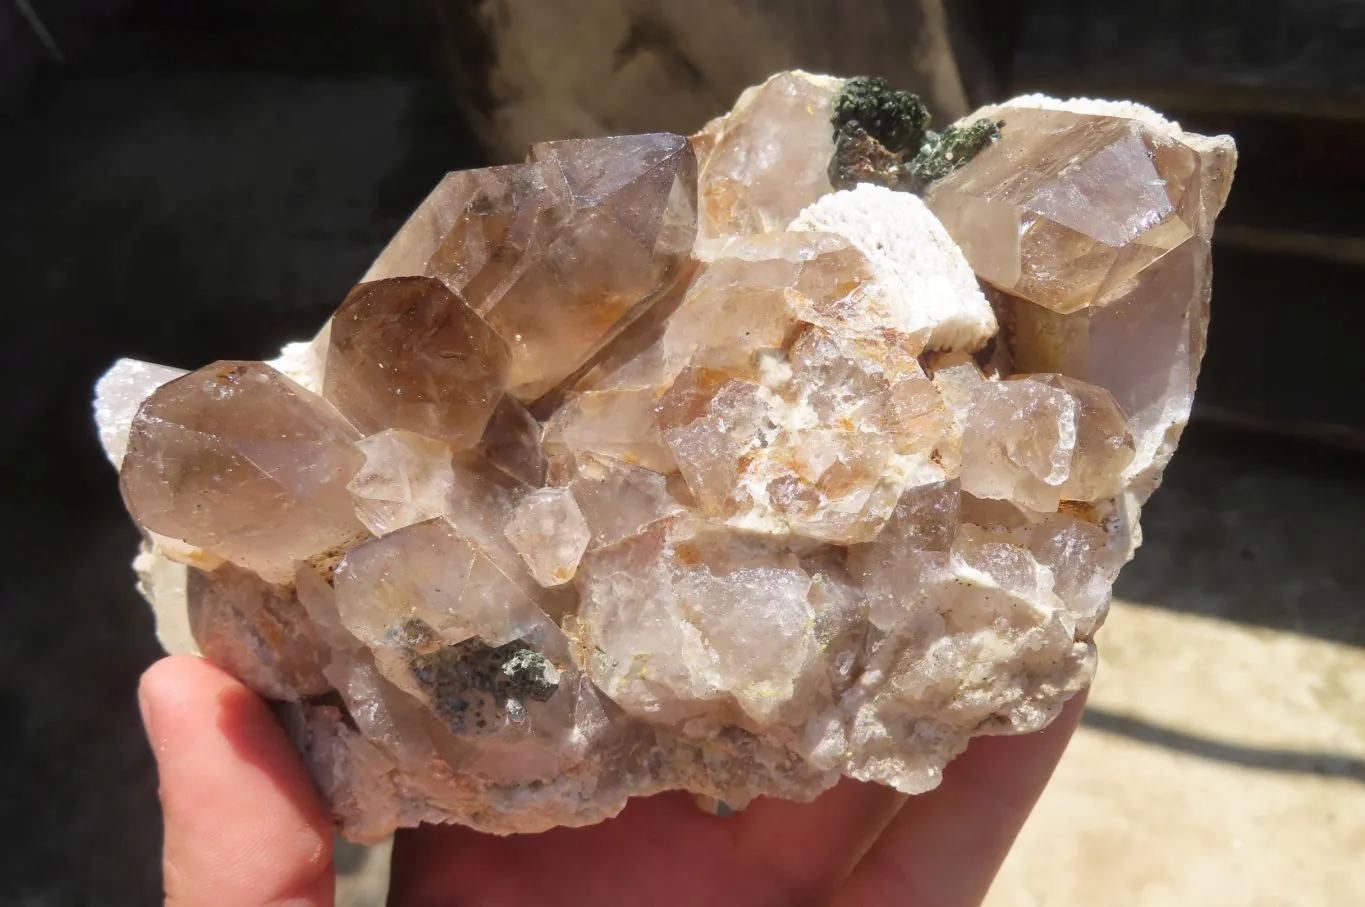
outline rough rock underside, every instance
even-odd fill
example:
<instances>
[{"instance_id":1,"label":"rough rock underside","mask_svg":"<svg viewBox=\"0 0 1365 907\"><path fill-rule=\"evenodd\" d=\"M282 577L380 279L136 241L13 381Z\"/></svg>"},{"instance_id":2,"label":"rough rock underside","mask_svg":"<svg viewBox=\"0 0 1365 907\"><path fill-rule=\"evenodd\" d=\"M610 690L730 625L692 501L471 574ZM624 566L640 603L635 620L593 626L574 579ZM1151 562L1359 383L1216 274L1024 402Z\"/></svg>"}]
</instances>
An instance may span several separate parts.
<instances>
[{"instance_id":1,"label":"rough rock underside","mask_svg":"<svg viewBox=\"0 0 1365 907\"><path fill-rule=\"evenodd\" d=\"M783 73L744 93L734 110L691 138L661 134L543 143L522 164L449 174L416 211L314 341L289 346L276 362L218 362L190 373L123 359L99 383L95 415L130 511L147 539L136 565L168 650L201 652L275 702L345 834L363 841L418 822L457 822L500 834L599 822L636 796L680 788L739 807L760 795L810 800L845 775L923 793L974 735L1034 732L1089 682L1113 580L1138 543L1138 510L1155 488L1189 414L1209 316L1211 230L1231 184L1236 151L1230 138L1193 136L1138 105L1026 97L991 108L936 134L916 100L875 81Z\"/></svg>"}]
</instances>

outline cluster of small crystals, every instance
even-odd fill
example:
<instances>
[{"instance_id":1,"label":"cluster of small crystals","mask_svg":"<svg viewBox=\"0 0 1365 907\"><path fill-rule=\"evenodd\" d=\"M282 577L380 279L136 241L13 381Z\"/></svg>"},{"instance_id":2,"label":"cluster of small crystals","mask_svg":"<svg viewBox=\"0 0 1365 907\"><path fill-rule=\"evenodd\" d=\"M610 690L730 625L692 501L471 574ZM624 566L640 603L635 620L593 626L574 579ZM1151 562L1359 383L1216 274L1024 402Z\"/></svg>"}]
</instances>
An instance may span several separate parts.
<instances>
[{"instance_id":1,"label":"cluster of small crystals","mask_svg":"<svg viewBox=\"0 0 1365 907\"><path fill-rule=\"evenodd\" d=\"M741 806L761 794L809 800L845 775L922 793L973 735L1036 731L1089 679L1112 582L1135 545L1136 518L1187 419L1207 321L1210 231L1232 177L1231 142L1186 135L1152 115L1008 105L983 111L1001 136L918 196L869 185L836 192L829 179L838 79L786 72L745 93L735 110L690 139L664 134L538 144L524 164L449 174L414 214L317 338L276 363L220 362L188 374L126 361L103 380L96 409L129 508L148 539L140 570L163 626L276 701L345 833L364 840L425 820L509 833L600 821L631 797L679 787Z\"/></svg>"}]
</instances>

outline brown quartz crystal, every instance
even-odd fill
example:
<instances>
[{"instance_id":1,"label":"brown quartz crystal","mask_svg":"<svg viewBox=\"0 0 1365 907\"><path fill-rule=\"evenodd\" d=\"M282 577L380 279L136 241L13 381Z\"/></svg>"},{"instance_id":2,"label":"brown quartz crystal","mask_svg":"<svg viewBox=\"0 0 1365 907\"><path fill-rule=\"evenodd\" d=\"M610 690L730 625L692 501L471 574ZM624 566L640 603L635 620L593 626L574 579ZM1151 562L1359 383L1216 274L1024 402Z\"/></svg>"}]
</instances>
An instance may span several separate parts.
<instances>
[{"instance_id":1,"label":"brown quartz crystal","mask_svg":"<svg viewBox=\"0 0 1365 907\"><path fill-rule=\"evenodd\" d=\"M125 502L141 528L207 551L274 582L290 582L296 562L365 536L346 486L365 459L355 445L361 436L330 405L263 362L218 362L162 386L143 403L132 422L121 479Z\"/></svg>"},{"instance_id":2,"label":"brown quartz crystal","mask_svg":"<svg viewBox=\"0 0 1365 907\"><path fill-rule=\"evenodd\" d=\"M568 377L671 285L688 257L695 233L696 160L689 142L681 136L658 134L542 143L533 147L528 164L452 173L426 199L372 267L365 280L422 275L438 279L468 302L511 347L510 391L523 400L532 401Z\"/></svg>"},{"instance_id":3,"label":"brown quartz crystal","mask_svg":"<svg viewBox=\"0 0 1365 907\"><path fill-rule=\"evenodd\" d=\"M125 359L100 382L96 405L102 435L146 544L137 566L168 648L200 651L273 701L345 834L366 841L421 822L454 822L501 834L592 823L616 814L628 798L678 788L740 808L759 795L809 800L847 776L915 793L931 790L974 735L1037 731L1091 678L1112 583L1138 542L1138 519L1188 419L1209 316L1211 229L1229 188L1236 154L1230 138L1193 136L1139 105L1026 97L980 111L958 128L929 134L913 98L878 107L884 83L842 80L792 71L775 76L694 137L661 134L543 143L522 164L449 174L423 202L314 341L289 347L275 364L223 362L186 374ZM912 178L858 184L856 159L833 168L850 189L830 185L835 110L917 111L915 124L877 121L881 133L924 135Z\"/></svg>"},{"instance_id":4,"label":"brown quartz crystal","mask_svg":"<svg viewBox=\"0 0 1365 907\"><path fill-rule=\"evenodd\" d=\"M405 429L447 442L458 449L473 446L482 435L506 385L510 361L508 343L454 292L432 277L382 279L361 284L349 295L332 320L323 395L366 435L389 428Z\"/></svg>"}]
</instances>

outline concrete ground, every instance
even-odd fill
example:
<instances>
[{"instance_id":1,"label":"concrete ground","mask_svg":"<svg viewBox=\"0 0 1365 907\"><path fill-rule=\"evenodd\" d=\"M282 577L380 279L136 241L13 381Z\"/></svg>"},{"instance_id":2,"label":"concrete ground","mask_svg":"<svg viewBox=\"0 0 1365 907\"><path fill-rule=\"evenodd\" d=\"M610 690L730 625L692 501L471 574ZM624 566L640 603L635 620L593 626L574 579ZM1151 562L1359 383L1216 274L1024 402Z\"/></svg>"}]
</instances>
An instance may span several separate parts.
<instances>
[{"instance_id":1,"label":"concrete ground","mask_svg":"<svg viewBox=\"0 0 1365 907\"><path fill-rule=\"evenodd\" d=\"M1084 724L996 882L986 907L1069 907L1099 903L1112 907L1162 907L1196 903L1204 907L1277 907L1281 905L1352 905L1365 900L1365 649L1290 633L1193 616L1125 602L1117 604L1103 635L1101 665Z\"/></svg>"},{"instance_id":2,"label":"concrete ground","mask_svg":"<svg viewBox=\"0 0 1365 907\"><path fill-rule=\"evenodd\" d=\"M1365 903L1365 594L1360 525L1365 513L1365 462L1354 456L1289 446L1263 438L1195 431L1186 440L1144 520L1147 543L1120 579L1114 611L1100 635L1100 666L1082 727L998 879L986 907L1163 907L1175 904L1209 907L1324 907Z\"/></svg>"},{"instance_id":3,"label":"concrete ground","mask_svg":"<svg viewBox=\"0 0 1365 907\"><path fill-rule=\"evenodd\" d=\"M221 357L258 357L321 322L402 218L445 170L477 161L429 73L364 58L372 32L324 58L299 53L310 32L308 22L274 37L270 60L222 32L129 32L127 55L110 53L43 86L24 115L0 122L0 313L0 469L7 491L0 499L0 723L7 743L0 751L0 903L39 907L158 903L160 835L153 770L133 705L136 678L158 652L127 566L136 541L89 423L89 385L117 355L130 354L188 367ZM1101 674L1086 725L992 895L992 905L1349 905L1365 903L1365 776L1365 564L1360 541L1365 512L1365 458L1203 427L1191 431L1145 519L1147 543L1120 580L1121 604L1104 634ZM346 849L341 860L349 907L381 903L383 854Z\"/></svg>"}]
</instances>

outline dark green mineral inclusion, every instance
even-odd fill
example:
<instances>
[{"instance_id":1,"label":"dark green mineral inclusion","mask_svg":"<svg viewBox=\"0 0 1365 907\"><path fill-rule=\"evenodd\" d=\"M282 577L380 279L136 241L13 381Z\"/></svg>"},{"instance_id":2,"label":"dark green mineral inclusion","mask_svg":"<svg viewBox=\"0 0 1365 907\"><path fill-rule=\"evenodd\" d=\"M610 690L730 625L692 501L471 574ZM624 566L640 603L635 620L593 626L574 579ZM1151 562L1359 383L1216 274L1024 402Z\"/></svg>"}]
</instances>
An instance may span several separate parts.
<instances>
[{"instance_id":1,"label":"dark green mineral inclusion","mask_svg":"<svg viewBox=\"0 0 1365 907\"><path fill-rule=\"evenodd\" d=\"M551 662L543 655L531 649L522 649L513 653L502 665L501 671L508 679L512 693L519 698L528 698L540 701L548 700L558 687L557 673Z\"/></svg>"},{"instance_id":2,"label":"dark green mineral inclusion","mask_svg":"<svg viewBox=\"0 0 1365 907\"><path fill-rule=\"evenodd\" d=\"M952 127L941 135L928 130L931 115L919 97L908 91L894 90L880 77L857 77L849 80L835 101L832 120L835 152L828 167L831 184L837 189L851 188L864 181L919 194L934 182L966 163L1000 136L1000 124L983 119L962 128Z\"/></svg>"},{"instance_id":3,"label":"dark green mineral inclusion","mask_svg":"<svg viewBox=\"0 0 1365 907\"><path fill-rule=\"evenodd\" d=\"M519 641L494 648L477 637L447 646L423 620L411 618L389 631L389 639L405 655L414 680L429 693L435 711L447 720L456 732L488 726L497 720L508 701L547 701L558 688L558 673L550 659Z\"/></svg>"},{"instance_id":4,"label":"dark green mineral inclusion","mask_svg":"<svg viewBox=\"0 0 1365 907\"><path fill-rule=\"evenodd\" d=\"M833 124L836 130L836 141L840 131L856 125L893 154L910 155L916 154L921 146L930 121L930 114L919 97L911 92L891 89L885 79L878 77L857 77L849 80L834 103Z\"/></svg>"},{"instance_id":5,"label":"dark green mineral inclusion","mask_svg":"<svg viewBox=\"0 0 1365 907\"><path fill-rule=\"evenodd\" d=\"M911 185L923 188L946 176L969 161L1000 137L1002 123L982 119L962 127L951 127L941 135L930 132L919 154L906 165Z\"/></svg>"},{"instance_id":6,"label":"dark green mineral inclusion","mask_svg":"<svg viewBox=\"0 0 1365 907\"><path fill-rule=\"evenodd\" d=\"M899 189L905 176L903 155L892 153L857 124L853 123L836 130L834 155L830 163L828 173L831 184L835 189L848 189L864 181Z\"/></svg>"}]
</instances>

